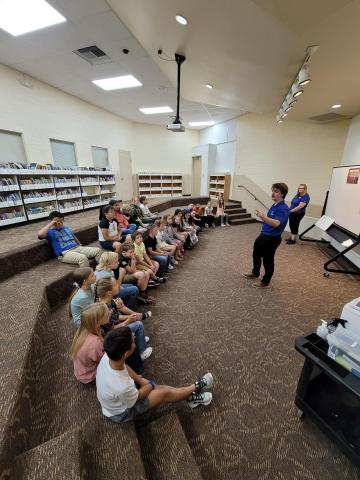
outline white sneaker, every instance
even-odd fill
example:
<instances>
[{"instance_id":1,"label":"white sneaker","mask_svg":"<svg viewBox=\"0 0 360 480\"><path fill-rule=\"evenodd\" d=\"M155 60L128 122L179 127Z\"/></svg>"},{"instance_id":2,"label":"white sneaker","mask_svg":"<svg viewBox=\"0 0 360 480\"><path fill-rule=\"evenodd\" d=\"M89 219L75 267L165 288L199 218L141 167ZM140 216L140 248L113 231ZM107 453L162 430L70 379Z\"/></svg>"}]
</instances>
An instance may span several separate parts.
<instances>
[{"instance_id":1,"label":"white sneaker","mask_svg":"<svg viewBox=\"0 0 360 480\"><path fill-rule=\"evenodd\" d=\"M230 224L228 223L225 224L227 225L225 226L230 227Z\"/></svg>"},{"instance_id":2,"label":"white sneaker","mask_svg":"<svg viewBox=\"0 0 360 480\"><path fill-rule=\"evenodd\" d=\"M150 339L148 336L145 336L145 339L146 343L149 343Z\"/></svg>"},{"instance_id":3,"label":"white sneaker","mask_svg":"<svg viewBox=\"0 0 360 480\"><path fill-rule=\"evenodd\" d=\"M207 388L211 388L213 385L213 377L211 373L209 372L208 372L197 380L195 383L196 391L198 393L202 391L203 389Z\"/></svg>"},{"instance_id":4,"label":"white sneaker","mask_svg":"<svg viewBox=\"0 0 360 480\"><path fill-rule=\"evenodd\" d=\"M174 268L170 263L168 266L168 270L173 270Z\"/></svg>"},{"instance_id":5,"label":"white sneaker","mask_svg":"<svg viewBox=\"0 0 360 480\"><path fill-rule=\"evenodd\" d=\"M152 352L152 347L147 347L140 355L140 356L142 360L143 361L147 359L151 356Z\"/></svg>"},{"instance_id":6,"label":"white sneaker","mask_svg":"<svg viewBox=\"0 0 360 480\"><path fill-rule=\"evenodd\" d=\"M206 406L210 404L212 400L212 394L209 392L201 392L199 393L193 392L191 396L188 398L187 403L190 408L195 408L200 405L204 405Z\"/></svg>"},{"instance_id":7,"label":"white sneaker","mask_svg":"<svg viewBox=\"0 0 360 480\"><path fill-rule=\"evenodd\" d=\"M174 259L170 262L174 265L177 265L179 262L176 260Z\"/></svg>"},{"instance_id":8,"label":"white sneaker","mask_svg":"<svg viewBox=\"0 0 360 480\"><path fill-rule=\"evenodd\" d=\"M226 225L225 224L221 224L221 227L225 227Z\"/></svg>"}]
</instances>

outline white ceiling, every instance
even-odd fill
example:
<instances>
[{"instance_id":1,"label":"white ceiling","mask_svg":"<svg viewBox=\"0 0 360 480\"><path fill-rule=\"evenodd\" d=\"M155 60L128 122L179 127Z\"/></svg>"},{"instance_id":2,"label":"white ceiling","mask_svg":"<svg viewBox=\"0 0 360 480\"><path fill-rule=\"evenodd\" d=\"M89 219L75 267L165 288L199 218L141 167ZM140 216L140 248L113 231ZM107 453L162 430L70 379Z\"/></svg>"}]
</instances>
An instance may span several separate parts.
<instances>
[{"instance_id":1,"label":"white ceiling","mask_svg":"<svg viewBox=\"0 0 360 480\"><path fill-rule=\"evenodd\" d=\"M67 19L65 23L20 36L14 37L0 29L0 62L96 105L133 121L165 125L171 121L169 114L153 115L145 115L137 110L141 107L170 105L176 112L176 89L135 38L129 32L106 2L101 0L47 0ZM214 106L192 101L182 101L180 113L186 125L188 121L207 121L212 120L219 122L238 116L242 110ZM141 81L144 87L106 92L91 83L91 80L126 74L132 74ZM112 63L93 66L73 53L73 50L92 45L97 45L112 59ZM125 47L131 52L126 56L122 51ZM176 72L176 64L172 62L172 67Z\"/></svg>"},{"instance_id":2,"label":"white ceiling","mask_svg":"<svg viewBox=\"0 0 360 480\"><path fill-rule=\"evenodd\" d=\"M189 121L213 120L217 123L247 112L275 112L281 104L303 60L307 46L317 44L321 46L310 62L312 82L289 115L289 118L307 118L329 112L333 103L342 103L343 107L336 112L350 117L360 112L360 92L358 86L360 74L360 56L357 49L360 44L360 30L357 25L360 14L360 0L242 0L157 0L48 0L68 21L62 24L20 36L15 38L0 29L0 62L85 100L131 120L165 125L170 121L168 114L146 116L138 111L139 107L170 105L175 111L176 105L176 63L159 60L157 53L159 47L171 58L176 51L188 57L182 68L182 96L181 115L185 123ZM92 84L91 80L131 73L144 84L139 88L106 92ZM95 44L112 58L112 63L92 66L71 51ZM190 23L185 27L178 25L173 18L178 12L187 17ZM207 81L216 87L211 91L204 86ZM122 53L123 47L130 50L129 56Z\"/></svg>"}]
</instances>

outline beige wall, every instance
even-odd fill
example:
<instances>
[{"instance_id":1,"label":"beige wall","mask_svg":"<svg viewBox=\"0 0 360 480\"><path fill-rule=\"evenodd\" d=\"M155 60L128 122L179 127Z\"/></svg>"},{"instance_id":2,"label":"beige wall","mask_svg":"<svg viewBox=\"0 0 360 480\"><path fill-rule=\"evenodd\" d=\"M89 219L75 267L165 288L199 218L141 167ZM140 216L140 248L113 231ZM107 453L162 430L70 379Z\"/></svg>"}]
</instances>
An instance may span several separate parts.
<instances>
[{"instance_id":1,"label":"beige wall","mask_svg":"<svg viewBox=\"0 0 360 480\"><path fill-rule=\"evenodd\" d=\"M352 118L348 133L344 151L341 164L342 166L353 165L360 165L360 115L358 115Z\"/></svg>"},{"instance_id":2,"label":"beige wall","mask_svg":"<svg viewBox=\"0 0 360 480\"><path fill-rule=\"evenodd\" d=\"M176 172L187 174L191 174L192 166L192 148L199 144L199 132L196 130L191 130L187 129L184 133L176 133L166 130L165 126L160 126L145 124L133 123L133 134L134 144L133 167L134 173L139 172Z\"/></svg>"},{"instance_id":3,"label":"beige wall","mask_svg":"<svg viewBox=\"0 0 360 480\"><path fill-rule=\"evenodd\" d=\"M318 125L308 122L293 121L287 118L281 125L275 124L273 115L246 114L237 119L237 140L235 174L240 175L245 175L262 189L268 192L272 183L276 181L283 181L289 185L289 199L296 190L299 183L307 183L313 205L322 205L330 182L332 168L340 164L343 152L349 124L348 120L324 125ZM235 184L233 191L237 188Z\"/></svg>"},{"instance_id":4,"label":"beige wall","mask_svg":"<svg viewBox=\"0 0 360 480\"><path fill-rule=\"evenodd\" d=\"M67 141L75 143L78 165L92 165L91 145L100 146L108 148L110 162L115 166L118 162L118 150L132 150L132 123L117 116L39 81L33 80L33 88L26 88L17 81L21 74L0 64L0 129L14 131L22 133L28 162L45 163L53 163L52 155L49 138Z\"/></svg>"}]
</instances>

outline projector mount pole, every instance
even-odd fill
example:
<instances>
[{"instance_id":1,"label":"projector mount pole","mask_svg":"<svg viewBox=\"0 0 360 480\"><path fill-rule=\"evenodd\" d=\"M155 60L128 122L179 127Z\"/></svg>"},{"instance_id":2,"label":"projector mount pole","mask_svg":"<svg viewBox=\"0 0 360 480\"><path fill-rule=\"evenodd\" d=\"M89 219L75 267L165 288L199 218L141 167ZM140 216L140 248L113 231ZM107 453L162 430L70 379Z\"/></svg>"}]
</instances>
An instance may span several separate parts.
<instances>
[{"instance_id":1,"label":"projector mount pole","mask_svg":"<svg viewBox=\"0 0 360 480\"><path fill-rule=\"evenodd\" d=\"M180 110L180 75L181 65L186 59L186 57L180 54L176 53L175 54L175 59L178 67L177 74L177 106L176 117L173 123L176 124L181 124L180 115L179 108Z\"/></svg>"}]
</instances>

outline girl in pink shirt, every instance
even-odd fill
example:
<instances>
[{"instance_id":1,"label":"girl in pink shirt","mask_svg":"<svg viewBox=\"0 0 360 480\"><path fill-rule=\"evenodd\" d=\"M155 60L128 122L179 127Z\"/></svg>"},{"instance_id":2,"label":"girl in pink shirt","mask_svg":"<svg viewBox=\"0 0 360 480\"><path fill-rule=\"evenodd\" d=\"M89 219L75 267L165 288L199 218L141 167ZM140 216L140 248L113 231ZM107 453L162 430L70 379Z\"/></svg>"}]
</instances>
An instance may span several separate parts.
<instances>
[{"instance_id":1,"label":"girl in pink shirt","mask_svg":"<svg viewBox=\"0 0 360 480\"><path fill-rule=\"evenodd\" d=\"M109 319L110 313L107 305L101 303L98 303L87 306L81 313L81 323L75 335L71 348L70 355L73 360L75 377L81 382L85 384L92 383L95 379L97 366L103 355L103 340L101 334L100 326L107 323Z\"/></svg>"}]
</instances>

